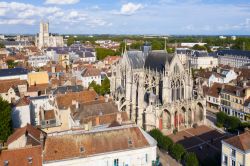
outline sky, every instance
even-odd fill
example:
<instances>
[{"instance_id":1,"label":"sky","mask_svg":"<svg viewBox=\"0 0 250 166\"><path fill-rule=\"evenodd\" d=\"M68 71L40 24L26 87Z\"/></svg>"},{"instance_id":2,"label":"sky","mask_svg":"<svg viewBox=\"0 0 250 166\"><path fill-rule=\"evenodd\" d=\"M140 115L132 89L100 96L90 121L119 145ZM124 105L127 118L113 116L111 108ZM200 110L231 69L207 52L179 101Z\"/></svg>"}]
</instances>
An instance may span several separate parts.
<instances>
[{"instance_id":1,"label":"sky","mask_svg":"<svg viewBox=\"0 0 250 166\"><path fill-rule=\"evenodd\" d=\"M5 1L0 1L0 34L34 34L39 32L39 25L40 21L49 21L50 27L50 32L62 34L143 34L166 35L250 35L250 0L19 0L11 1L7 0Z\"/></svg>"}]
</instances>

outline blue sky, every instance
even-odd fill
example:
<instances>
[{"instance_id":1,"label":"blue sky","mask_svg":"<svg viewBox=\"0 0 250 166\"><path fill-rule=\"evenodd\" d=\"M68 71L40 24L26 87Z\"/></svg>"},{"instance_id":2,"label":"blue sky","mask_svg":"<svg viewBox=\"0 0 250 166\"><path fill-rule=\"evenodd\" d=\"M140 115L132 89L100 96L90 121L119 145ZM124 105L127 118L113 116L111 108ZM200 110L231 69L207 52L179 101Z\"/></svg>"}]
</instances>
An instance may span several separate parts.
<instances>
[{"instance_id":1,"label":"blue sky","mask_svg":"<svg viewBox=\"0 0 250 166\"><path fill-rule=\"evenodd\" d=\"M216 35L220 34L245 35L250 35L250 0L22 0L8 1L0 1L0 33L37 33L39 30L39 21L46 20L50 22L50 31L54 33L83 34L161 34L165 35L178 34L188 35L192 34L201 35Z\"/></svg>"}]
</instances>

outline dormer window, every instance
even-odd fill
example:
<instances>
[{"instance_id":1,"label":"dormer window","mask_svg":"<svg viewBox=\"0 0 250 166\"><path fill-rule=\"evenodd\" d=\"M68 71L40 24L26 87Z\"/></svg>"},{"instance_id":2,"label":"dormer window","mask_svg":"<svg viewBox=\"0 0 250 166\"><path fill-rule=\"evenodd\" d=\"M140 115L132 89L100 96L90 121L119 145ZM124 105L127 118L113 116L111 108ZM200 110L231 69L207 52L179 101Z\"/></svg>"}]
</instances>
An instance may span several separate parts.
<instances>
[{"instance_id":1,"label":"dormer window","mask_svg":"<svg viewBox=\"0 0 250 166\"><path fill-rule=\"evenodd\" d=\"M80 153L83 153L85 151L84 147L80 147Z\"/></svg>"},{"instance_id":2,"label":"dormer window","mask_svg":"<svg viewBox=\"0 0 250 166\"><path fill-rule=\"evenodd\" d=\"M31 158L33 157L28 157L28 163L31 164L32 164L33 159Z\"/></svg>"},{"instance_id":3,"label":"dormer window","mask_svg":"<svg viewBox=\"0 0 250 166\"><path fill-rule=\"evenodd\" d=\"M4 161L4 166L8 166L9 165L9 161L7 160Z\"/></svg>"},{"instance_id":4,"label":"dormer window","mask_svg":"<svg viewBox=\"0 0 250 166\"><path fill-rule=\"evenodd\" d=\"M236 96L240 96L240 91L237 90L236 92Z\"/></svg>"}]
</instances>

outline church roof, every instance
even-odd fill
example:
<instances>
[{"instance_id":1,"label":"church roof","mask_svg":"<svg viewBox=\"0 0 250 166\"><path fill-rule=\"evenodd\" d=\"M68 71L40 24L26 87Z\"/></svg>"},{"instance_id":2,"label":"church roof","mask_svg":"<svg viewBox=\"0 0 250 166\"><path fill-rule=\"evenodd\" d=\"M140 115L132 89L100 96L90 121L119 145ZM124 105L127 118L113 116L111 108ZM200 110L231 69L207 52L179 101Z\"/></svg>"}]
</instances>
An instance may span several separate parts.
<instances>
[{"instance_id":1,"label":"church roof","mask_svg":"<svg viewBox=\"0 0 250 166\"><path fill-rule=\"evenodd\" d=\"M163 71L165 67L166 63L170 63L173 57L174 56L169 54L165 51L152 51L151 53L150 51L145 61L145 66L143 67L148 68L152 70Z\"/></svg>"},{"instance_id":2,"label":"church roof","mask_svg":"<svg viewBox=\"0 0 250 166\"><path fill-rule=\"evenodd\" d=\"M144 62L145 62L145 58L142 52L143 51L128 51L127 54L128 59L130 64L133 69L136 69L143 68Z\"/></svg>"}]
</instances>

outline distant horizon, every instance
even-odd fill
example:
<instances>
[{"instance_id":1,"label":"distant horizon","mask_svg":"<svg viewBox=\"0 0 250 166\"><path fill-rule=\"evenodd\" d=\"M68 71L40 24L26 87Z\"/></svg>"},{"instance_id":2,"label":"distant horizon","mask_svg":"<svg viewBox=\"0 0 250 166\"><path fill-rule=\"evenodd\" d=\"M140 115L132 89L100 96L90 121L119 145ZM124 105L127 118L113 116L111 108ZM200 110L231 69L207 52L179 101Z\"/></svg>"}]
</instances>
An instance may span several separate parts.
<instances>
[{"instance_id":1,"label":"distant horizon","mask_svg":"<svg viewBox=\"0 0 250 166\"><path fill-rule=\"evenodd\" d=\"M51 33L53 34L57 34L63 36L75 36L73 35L80 36L142 36L140 37L147 36L152 36L152 38L157 37L217 37L222 36L229 37L233 36L240 37L250 37L250 34L245 34L247 35L241 34L243 35L227 34L216 34L212 35L206 34L173 34L154 34L67 34ZM27 34L29 33L24 34L18 33L12 33L6 34L8 33L1 33L0 31L0 35L11 36L23 35L23 36L27 35L28 36L33 36L37 35L37 33L33 33Z\"/></svg>"},{"instance_id":2,"label":"distant horizon","mask_svg":"<svg viewBox=\"0 0 250 166\"><path fill-rule=\"evenodd\" d=\"M221 35L250 35L250 4L249 0L153 0L107 0L104 2L101 0L38 0L34 1L28 0L10 0L0 2L0 33L7 34L35 34L39 32L39 24L42 19L50 22L50 32L54 33L63 34L122 34L126 35L131 34L161 34L184 35L210 35L214 36Z\"/></svg>"}]
</instances>

